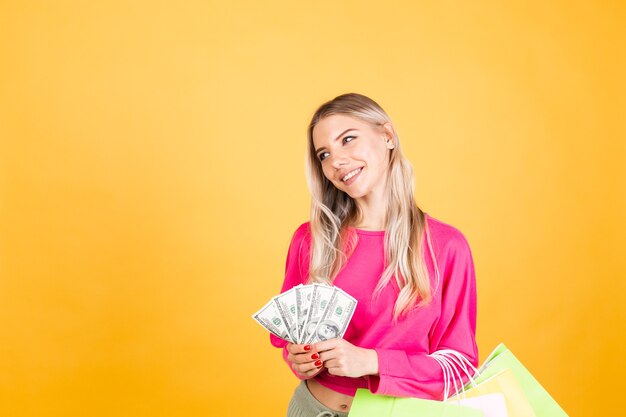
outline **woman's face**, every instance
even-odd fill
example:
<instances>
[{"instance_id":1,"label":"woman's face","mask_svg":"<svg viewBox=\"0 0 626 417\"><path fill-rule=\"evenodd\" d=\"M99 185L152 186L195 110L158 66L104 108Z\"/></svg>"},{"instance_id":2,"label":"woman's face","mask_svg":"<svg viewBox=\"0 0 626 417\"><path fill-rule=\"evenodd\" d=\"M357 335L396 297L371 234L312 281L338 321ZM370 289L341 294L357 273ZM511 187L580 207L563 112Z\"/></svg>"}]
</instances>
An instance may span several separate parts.
<instances>
[{"instance_id":1,"label":"woman's face","mask_svg":"<svg viewBox=\"0 0 626 417\"><path fill-rule=\"evenodd\" d=\"M384 198L384 189L386 182L389 151L393 146L393 131L390 123L385 124L385 131L376 129L367 122L345 115L331 115L320 120L312 132L315 155L321 166L325 177L333 183L335 187L346 193L355 200L361 199ZM353 176L347 178L348 173Z\"/></svg>"}]
</instances>

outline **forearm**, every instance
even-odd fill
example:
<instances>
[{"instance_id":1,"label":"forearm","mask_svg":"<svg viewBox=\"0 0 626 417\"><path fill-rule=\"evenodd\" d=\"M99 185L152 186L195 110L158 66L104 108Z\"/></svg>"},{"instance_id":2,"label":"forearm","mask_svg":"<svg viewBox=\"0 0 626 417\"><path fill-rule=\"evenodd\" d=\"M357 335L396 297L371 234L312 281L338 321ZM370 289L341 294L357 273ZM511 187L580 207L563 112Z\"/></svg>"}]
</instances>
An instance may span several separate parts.
<instances>
[{"instance_id":1,"label":"forearm","mask_svg":"<svg viewBox=\"0 0 626 417\"><path fill-rule=\"evenodd\" d=\"M428 354L422 353L408 353L402 350L388 349L377 349L379 363L378 374L368 376L370 390L376 394L399 396L408 396L431 399L441 399L444 387L443 374L440 364ZM473 366L477 366L478 359L470 353L459 352L466 356ZM462 377L462 385L468 382L460 368L459 373Z\"/></svg>"}]
</instances>

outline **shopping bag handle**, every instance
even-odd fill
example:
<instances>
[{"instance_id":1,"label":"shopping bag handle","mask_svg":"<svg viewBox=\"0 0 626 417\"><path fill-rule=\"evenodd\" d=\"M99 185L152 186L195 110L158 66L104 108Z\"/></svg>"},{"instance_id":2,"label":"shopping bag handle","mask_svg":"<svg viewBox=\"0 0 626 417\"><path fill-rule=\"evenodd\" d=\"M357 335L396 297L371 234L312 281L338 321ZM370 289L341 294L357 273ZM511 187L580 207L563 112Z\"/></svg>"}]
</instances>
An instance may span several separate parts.
<instances>
[{"instance_id":1,"label":"shopping bag handle","mask_svg":"<svg viewBox=\"0 0 626 417\"><path fill-rule=\"evenodd\" d=\"M473 387L477 385L474 380L480 373L478 370L464 355L457 351L452 349L441 349L428 355L437 361L440 365L443 371L444 383L444 401L448 400L451 387L450 380L454 383L455 395L461 393L464 400L465 398L465 389L461 375L457 369L461 369L468 378ZM470 369L474 371L472 376L470 373ZM460 389L457 383L457 378L460 384Z\"/></svg>"},{"instance_id":2,"label":"shopping bag handle","mask_svg":"<svg viewBox=\"0 0 626 417\"><path fill-rule=\"evenodd\" d=\"M456 380L451 376L452 372L449 362L442 356L432 354L428 356L430 356L437 361L442 369L443 373L444 391L444 395L443 402L447 401L449 395L450 387L450 378L455 383L455 389L458 393L458 388L456 384Z\"/></svg>"},{"instance_id":3,"label":"shopping bag handle","mask_svg":"<svg viewBox=\"0 0 626 417\"><path fill-rule=\"evenodd\" d=\"M448 359L453 363L458 365L469 379L474 386L476 385L473 377L480 375L480 371L467 359L467 357L457 351L450 349L443 349L435 352L438 356L439 355L443 356ZM468 367L473 371L473 374L470 374Z\"/></svg>"}]
</instances>

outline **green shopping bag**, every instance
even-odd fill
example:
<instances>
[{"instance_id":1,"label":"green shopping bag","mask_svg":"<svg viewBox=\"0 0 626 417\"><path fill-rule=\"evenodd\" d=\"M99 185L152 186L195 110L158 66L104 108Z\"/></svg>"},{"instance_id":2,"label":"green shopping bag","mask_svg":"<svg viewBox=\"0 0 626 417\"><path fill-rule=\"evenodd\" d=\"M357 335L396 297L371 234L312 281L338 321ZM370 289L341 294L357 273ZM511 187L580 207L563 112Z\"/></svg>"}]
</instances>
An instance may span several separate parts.
<instances>
[{"instance_id":1,"label":"green shopping bag","mask_svg":"<svg viewBox=\"0 0 626 417\"><path fill-rule=\"evenodd\" d=\"M349 417L484 417L483 412L476 409L447 402L414 398L403 398L372 394L368 389L358 388L349 413Z\"/></svg>"},{"instance_id":2,"label":"green shopping bag","mask_svg":"<svg viewBox=\"0 0 626 417\"><path fill-rule=\"evenodd\" d=\"M473 379L477 383L485 381L491 377L506 369L511 369L520 386L521 386L537 417L568 417L566 413L533 376L524 366L503 343L500 343L485 361L483 365L479 368L479 375ZM470 384L466 384L466 389L471 388Z\"/></svg>"},{"instance_id":3,"label":"green shopping bag","mask_svg":"<svg viewBox=\"0 0 626 417\"><path fill-rule=\"evenodd\" d=\"M478 384L473 385L450 399L450 401L462 400L463 399L479 397L489 394L500 393L504 399L507 417L536 417L533 408L513 373L510 369L506 369Z\"/></svg>"}]
</instances>

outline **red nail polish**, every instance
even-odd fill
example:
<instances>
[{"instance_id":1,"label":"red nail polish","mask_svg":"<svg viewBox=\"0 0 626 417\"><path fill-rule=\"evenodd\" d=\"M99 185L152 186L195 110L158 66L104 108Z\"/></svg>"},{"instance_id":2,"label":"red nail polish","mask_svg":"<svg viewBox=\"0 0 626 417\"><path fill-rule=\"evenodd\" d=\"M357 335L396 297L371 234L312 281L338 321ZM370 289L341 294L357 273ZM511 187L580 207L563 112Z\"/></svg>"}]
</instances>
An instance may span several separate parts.
<instances>
[{"instance_id":1,"label":"red nail polish","mask_svg":"<svg viewBox=\"0 0 626 417\"><path fill-rule=\"evenodd\" d=\"M318 367L322 366L322 362L323 361L319 360L315 362L315 366Z\"/></svg>"},{"instance_id":2,"label":"red nail polish","mask_svg":"<svg viewBox=\"0 0 626 417\"><path fill-rule=\"evenodd\" d=\"M310 351L311 347L310 345L305 345L304 348L305 351Z\"/></svg>"},{"instance_id":3,"label":"red nail polish","mask_svg":"<svg viewBox=\"0 0 626 417\"><path fill-rule=\"evenodd\" d=\"M316 353L315 353L310 357L315 360L315 359L319 359L319 355Z\"/></svg>"}]
</instances>

